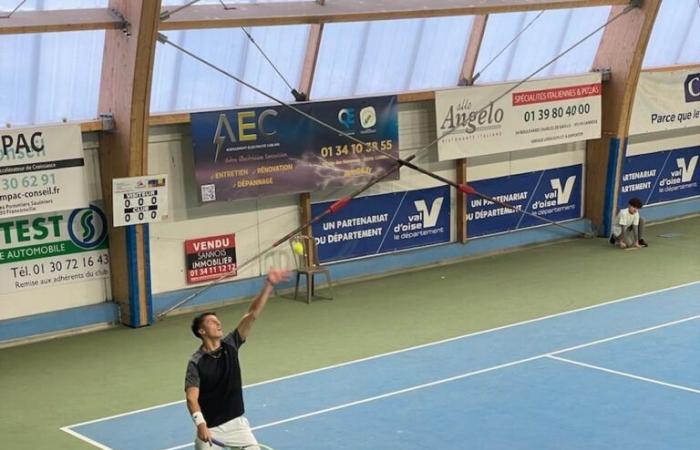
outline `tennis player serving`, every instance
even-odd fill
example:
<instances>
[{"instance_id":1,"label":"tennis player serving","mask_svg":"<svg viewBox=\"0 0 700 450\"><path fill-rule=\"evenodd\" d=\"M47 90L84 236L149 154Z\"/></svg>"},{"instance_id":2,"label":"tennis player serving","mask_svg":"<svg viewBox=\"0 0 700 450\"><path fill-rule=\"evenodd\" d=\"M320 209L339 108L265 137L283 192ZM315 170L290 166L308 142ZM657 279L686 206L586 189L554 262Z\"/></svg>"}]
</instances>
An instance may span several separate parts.
<instances>
[{"instance_id":1,"label":"tennis player serving","mask_svg":"<svg viewBox=\"0 0 700 450\"><path fill-rule=\"evenodd\" d=\"M244 344L255 322L262 312L275 284L288 279L289 273L283 270L270 269L264 286L252 302L248 311L242 318L235 330L224 336L221 323L215 313L207 312L197 315L193 320L191 328L194 335L202 340L202 345L192 356L188 363L185 381L185 387L187 406L197 429L195 448L199 450L211 448L214 440L227 446L248 448L252 450L258 450L258 444L244 415L241 375L238 356L239 347Z\"/></svg>"}]
</instances>

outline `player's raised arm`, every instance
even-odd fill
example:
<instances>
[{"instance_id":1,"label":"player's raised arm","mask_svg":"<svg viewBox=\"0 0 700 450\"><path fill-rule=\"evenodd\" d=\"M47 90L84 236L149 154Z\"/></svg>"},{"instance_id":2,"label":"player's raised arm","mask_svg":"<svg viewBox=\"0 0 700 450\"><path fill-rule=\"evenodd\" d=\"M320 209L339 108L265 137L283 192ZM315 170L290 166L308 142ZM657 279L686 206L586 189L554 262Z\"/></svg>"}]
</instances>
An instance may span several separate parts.
<instances>
[{"instance_id":1,"label":"player's raised arm","mask_svg":"<svg viewBox=\"0 0 700 450\"><path fill-rule=\"evenodd\" d=\"M274 269L274 268L269 271L263 287L252 302L248 311L243 317L237 327L238 332L242 339L246 340L254 322L261 314L266 304L270 294L272 293L273 286L282 281L286 281L289 277L289 271L278 269Z\"/></svg>"}]
</instances>

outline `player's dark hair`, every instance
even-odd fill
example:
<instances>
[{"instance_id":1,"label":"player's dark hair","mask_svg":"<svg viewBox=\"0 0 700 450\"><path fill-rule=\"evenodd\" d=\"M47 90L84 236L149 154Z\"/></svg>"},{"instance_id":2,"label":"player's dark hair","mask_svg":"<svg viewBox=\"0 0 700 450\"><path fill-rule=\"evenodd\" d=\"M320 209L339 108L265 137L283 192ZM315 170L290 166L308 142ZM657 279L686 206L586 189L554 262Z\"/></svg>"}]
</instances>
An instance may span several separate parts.
<instances>
[{"instance_id":1,"label":"player's dark hair","mask_svg":"<svg viewBox=\"0 0 700 450\"><path fill-rule=\"evenodd\" d=\"M192 322L191 329L193 333L196 337L202 339L199 333L199 329L201 328L203 322L206 317L211 315L216 316L216 312L204 312L194 317Z\"/></svg>"},{"instance_id":2,"label":"player's dark hair","mask_svg":"<svg viewBox=\"0 0 700 450\"><path fill-rule=\"evenodd\" d=\"M640 198L634 197L629 200L629 205L630 205L638 209L641 209L643 205L643 204Z\"/></svg>"}]
</instances>

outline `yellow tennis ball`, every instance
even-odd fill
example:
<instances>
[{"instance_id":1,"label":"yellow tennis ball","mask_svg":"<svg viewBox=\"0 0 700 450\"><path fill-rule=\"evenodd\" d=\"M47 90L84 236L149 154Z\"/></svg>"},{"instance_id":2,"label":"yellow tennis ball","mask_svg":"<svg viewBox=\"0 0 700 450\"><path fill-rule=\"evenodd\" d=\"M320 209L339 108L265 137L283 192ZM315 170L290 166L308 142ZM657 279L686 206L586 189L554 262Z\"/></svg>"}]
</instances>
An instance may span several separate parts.
<instances>
[{"instance_id":1,"label":"yellow tennis ball","mask_svg":"<svg viewBox=\"0 0 700 450\"><path fill-rule=\"evenodd\" d=\"M303 244L299 242L295 242L292 246L294 252L300 255L303 255L304 253L304 248Z\"/></svg>"}]
</instances>

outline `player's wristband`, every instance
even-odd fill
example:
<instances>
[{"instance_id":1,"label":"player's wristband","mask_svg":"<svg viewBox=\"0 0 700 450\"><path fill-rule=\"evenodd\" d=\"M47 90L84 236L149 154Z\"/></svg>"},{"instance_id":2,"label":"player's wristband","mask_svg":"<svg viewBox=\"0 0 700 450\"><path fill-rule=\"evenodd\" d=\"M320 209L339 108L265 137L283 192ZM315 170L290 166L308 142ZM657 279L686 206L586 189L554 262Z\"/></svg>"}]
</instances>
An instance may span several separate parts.
<instances>
[{"instance_id":1,"label":"player's wristband","mask_svg":"<svg viewBox=\"0 0 700 450\"><path fill-rule=\"evenodd\" d=\"M201 424L206 424L206 422L202 413L200 412L196 412L192 414L192 419L195 425L198 426Z\"/></svg>"}]
</instances>

